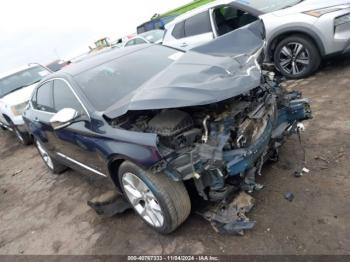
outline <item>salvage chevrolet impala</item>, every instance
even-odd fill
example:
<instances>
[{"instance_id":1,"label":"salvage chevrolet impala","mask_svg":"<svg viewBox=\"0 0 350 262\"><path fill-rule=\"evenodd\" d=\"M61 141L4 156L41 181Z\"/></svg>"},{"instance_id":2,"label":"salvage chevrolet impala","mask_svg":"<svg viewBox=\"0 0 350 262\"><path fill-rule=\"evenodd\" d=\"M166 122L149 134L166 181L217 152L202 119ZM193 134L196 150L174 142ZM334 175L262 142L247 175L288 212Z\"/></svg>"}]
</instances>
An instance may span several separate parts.
<instances>
[{"instance_id":1,"label":"salvage chevrolet impala","mask_svg":"<svg viewBox=\"0 0 350 262\"><path fill-rule=\"evenodd\" d=\"M259 64L263 61L264 31L262 23L258 21L187 52L157 45L143 45L107 52L88 58L44 79L36 89L24 117L40 154L49 169L56 174L64 171L66 166L86 172L108 177L145 223L161 233L170 233L185 221L191 210L190 195L194 192L205 201L216 207L203 213L220 230L238 233L255 225L242 213L248 209L235 210L238 205L235 197L243 191L251 192L262 187L254 180L265 162L275 158L286 137L296 132L300 122L311 117L309 103L297 92L287 92L273 78L273 74L263 75Z\"/></svg>"}]
</instances>

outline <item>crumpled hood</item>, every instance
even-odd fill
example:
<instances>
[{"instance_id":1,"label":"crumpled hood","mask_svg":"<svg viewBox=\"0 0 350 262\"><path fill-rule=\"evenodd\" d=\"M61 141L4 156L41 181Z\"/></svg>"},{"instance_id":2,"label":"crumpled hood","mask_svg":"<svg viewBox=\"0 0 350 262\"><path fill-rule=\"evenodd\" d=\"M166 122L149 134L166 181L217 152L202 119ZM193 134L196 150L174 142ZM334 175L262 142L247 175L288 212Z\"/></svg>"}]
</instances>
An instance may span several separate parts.
<instances>
[{"instance_id":1,"label":"crumpled hood","mask_svg":"<svg viewBox=\"0 0 350 262\"><path fill-rule=\"evenodd\" d=\"M37 83L34 84L23 88L22 88L5 96L0 99L0 104L5 104L9 106L17 105L25 102L29 100L30 99L34 89L37 85Z\"/></svg>"},{"instance_id":2,"label":"crumpled hood","mask_svg":"<svg viewBox=\"0 0 350 262\"><path fill-rule=\"evenodd\" d=\"M218 38L204 45L195 48L183 54L180 58L137 89L107 109L104 115L112 119L122 115L131 110L148 110L185 107L211 104L231 98L247 92L257 87L261 82L261 70L257 60L264 46L265 31L263 23L259 20L245 27Z\"/></svg>"}]
</instances>

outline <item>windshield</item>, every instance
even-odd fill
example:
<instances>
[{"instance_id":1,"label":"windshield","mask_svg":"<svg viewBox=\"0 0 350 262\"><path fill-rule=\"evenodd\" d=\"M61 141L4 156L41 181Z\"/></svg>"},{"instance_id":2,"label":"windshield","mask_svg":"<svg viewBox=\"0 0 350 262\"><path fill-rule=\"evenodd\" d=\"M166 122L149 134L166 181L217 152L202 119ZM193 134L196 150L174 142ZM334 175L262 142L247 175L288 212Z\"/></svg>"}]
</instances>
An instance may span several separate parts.
<instances>
[{"instance_id":1,"label":"windshield","mask_svg":"<svg viewBox=\"0 0 350 262\"><path fill-rule=\"evenodd\" d=\"M164 33L164 31L162 30L154 30L144 33L140 34L140 36L141 36L147 40L151 43L155 43L161 40L162 40Z\"/></svg>"},{"instance_id":2,"label":"windshield","mask_svg":"<svg viewBox=\"0 0 350 262\"><path fill-rule=\"evenodd\" d=\"M160 72L177 59L179 51L162 46L154 45L108 62L83 72L75 76L75 78L81 89L94 108L98 111L104 111L111 106L128 95L139 87L148 80Z\"/></svg>"},{"instance_id":3,"label":"windshield","mask_svg":"<svg viewBox=\"0 0 350 262\"><path fill-rule=\"evenodd\" d=\"M278 0L238 0L238 2L251 7L255 9L259 10L265 13L273 12L282 9L293 6L303 1L304 0L282 0L284 1Z\"/></svg>"},{"instance_id":4,"label":"windshield","mask_svg":"<svg viewBox=\"0 0 350 262\"><path fill-rule=\"evenodd\" d=\"M14 91L23 87L28 86L35 83L39 81L45 76L49 74L49 71L43 67L39 66L35 66L8 76L4 78L0 79L0 97L2 97Z\"/></svg>"}]
</instances>

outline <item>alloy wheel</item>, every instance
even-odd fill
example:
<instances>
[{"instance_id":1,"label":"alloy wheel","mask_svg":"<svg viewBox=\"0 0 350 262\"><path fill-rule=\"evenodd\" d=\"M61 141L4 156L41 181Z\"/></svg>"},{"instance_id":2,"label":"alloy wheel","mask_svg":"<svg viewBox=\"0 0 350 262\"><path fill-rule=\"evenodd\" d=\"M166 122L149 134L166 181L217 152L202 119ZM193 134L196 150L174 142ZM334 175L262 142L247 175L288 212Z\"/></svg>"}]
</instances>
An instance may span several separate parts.
<instances>
[{"instance_id":1,"label":"alloy wheel","mask_svg":"<svg viewBox=\"0 0 350 262\"><path fill-rule=\"evenodd\" d=\"M297 75L301 74L306 70L307 70L310 64L310 53L308 49L302 44L297 42L290 42L281 48L279 55L279 60L278 62L281 68L288 74Z\"/></svg>"},{"instance_id":2,"label":"alloy wheel","mask_svg":"<svg viewBox=\"0 0 350 262\"><path fill-rule=\"evenodd\" d=\"M50 169L54 169L53 162L51 158L48 154L46 150L43 147L40 142L36 141L36 144L39 152L42 157L42 158L46 164Z\"/></svg>"},{"instance_id":3,"label":"alloy wheel","mask_svg":"<svg viewBox=\"0 0 350 262\"><path fill-rule=\"evenodd\" d=\"M150 224L155 227L162 227L164 223L164 215L162 209L159 204L159 202L148 186L138 177L134 174L129 172L122 175L122 182L125 194L136 211L142 218Z\"/></svg>"}]
</instances>

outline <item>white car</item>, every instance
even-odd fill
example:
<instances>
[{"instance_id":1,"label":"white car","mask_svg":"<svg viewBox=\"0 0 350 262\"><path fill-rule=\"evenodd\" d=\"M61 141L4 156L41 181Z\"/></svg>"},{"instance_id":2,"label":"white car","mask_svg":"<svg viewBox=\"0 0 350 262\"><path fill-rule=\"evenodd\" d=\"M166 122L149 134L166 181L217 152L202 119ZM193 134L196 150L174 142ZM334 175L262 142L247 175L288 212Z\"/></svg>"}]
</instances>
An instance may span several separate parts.
<instances>
[{"instance_id":1,"label":"white car","mask_svg":"<svg viewBox=\"0 0 350 262\"><path fill-rule=\"evenodd\" d=\"M144 44L148 43L155 44L161 44L163 39L164 33L164 31L162 30L156 29L158 30L153 30L137 35L126 42L125 41L124 47L132 46L140 44Z\"/></svg>"},{"instance_id":2,"label":"white car","mask_svg":"<svg viewBox=\"0 0 350 262\"><path fill-rule=\"evenodd\" d=\"M166 31L163 42L164 45L187 50L210 41L227 33L245 26L258 19L263 20L266 30L266 62L273 62L278 70L288 78L304 78L317 70L323 57L350 52L350 0L248 0L217 0L179 16L166 26Z\"/></svg>"},{"instance_id":3,"label":"white car","mask_svg":"<svg viewBox=\"0 0 350 262\"><path fill-rule=\"evenodd\" d=\"M30 64L0 75L0 127L3 129L7 129L15 133L19 142L26 145L31 143L31 137L26 129L22 115L32 95L32 93L38 82L44 77L51 73L49 69L37 64Z\"/></svg>"}]
</instances>

